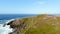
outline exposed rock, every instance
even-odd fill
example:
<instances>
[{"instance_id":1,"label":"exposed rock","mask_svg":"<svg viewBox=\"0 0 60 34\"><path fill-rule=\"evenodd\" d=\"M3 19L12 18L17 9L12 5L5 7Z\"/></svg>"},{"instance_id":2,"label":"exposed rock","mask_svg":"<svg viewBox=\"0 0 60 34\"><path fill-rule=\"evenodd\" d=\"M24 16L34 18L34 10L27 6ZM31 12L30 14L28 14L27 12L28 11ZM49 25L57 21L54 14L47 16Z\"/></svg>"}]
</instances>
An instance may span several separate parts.
<instances>
[{"instance_id":1,"label":"exposed rock","mask_svg":"<svg viewBox=\"0 0 60 34\"><path fill-rule=\"evenodd\" d=\"M54 16L43 14L44 15L39 15L32 17L27 18L23 18L12 21L6 25L11 25L9 26L15 30L9 34L60 34L60 17Z\"/></svg>"}]
</instances>

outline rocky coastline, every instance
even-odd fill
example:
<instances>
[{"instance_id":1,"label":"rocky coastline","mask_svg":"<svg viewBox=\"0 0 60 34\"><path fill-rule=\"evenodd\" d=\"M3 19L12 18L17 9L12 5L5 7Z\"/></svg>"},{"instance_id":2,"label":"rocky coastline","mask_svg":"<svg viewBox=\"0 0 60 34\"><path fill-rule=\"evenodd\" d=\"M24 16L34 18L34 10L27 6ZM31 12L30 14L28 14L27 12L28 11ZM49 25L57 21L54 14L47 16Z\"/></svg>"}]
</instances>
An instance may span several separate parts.
<instances>
[{"instance_id":1,"label":"rocky coastline","mask_svg":"<svg viewBox=\"0 0 60 34\"><path fill-rule=\"evenodd\" d=\"M10 34L60 34L60 17L48 15L46 14L41 14L43 15L39 15L31 17L18 19L12 21L6 24L11 26L9 27L12 28L13 28L13 32L9 33Z\"/></svg>"}]
</instances>

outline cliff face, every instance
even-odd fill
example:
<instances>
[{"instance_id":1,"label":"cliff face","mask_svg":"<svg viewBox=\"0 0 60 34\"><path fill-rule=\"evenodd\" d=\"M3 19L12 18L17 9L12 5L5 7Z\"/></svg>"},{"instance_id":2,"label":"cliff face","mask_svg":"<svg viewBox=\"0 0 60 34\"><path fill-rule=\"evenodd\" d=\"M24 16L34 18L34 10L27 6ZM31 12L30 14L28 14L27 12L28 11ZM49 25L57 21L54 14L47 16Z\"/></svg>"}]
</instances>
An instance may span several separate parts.
<instances>
[{"instance_id":1,"label":"cliff face","mask_svg":"<svg viewBox=\"0 0 60 34\"><path fill-rule=\"evenodd\" d=\"M12 21L6 25L11 25L9 26L15 30L9 34L60 34L60 17L53 16L49 15L41 14L43 15L39 15L32 17L27 18L23 18Z\"/></svg>"}]
</instances>

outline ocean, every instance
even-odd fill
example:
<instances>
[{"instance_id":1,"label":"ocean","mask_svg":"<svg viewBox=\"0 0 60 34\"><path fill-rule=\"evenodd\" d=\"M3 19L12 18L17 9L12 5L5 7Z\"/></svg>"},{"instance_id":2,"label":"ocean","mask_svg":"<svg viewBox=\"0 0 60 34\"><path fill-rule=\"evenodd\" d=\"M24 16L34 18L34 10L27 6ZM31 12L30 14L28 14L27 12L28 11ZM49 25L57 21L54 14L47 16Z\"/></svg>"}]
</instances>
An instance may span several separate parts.
<instances>
[{"instance_id":1,"label":"ocean","mask_svg":"<svg viewBox=\"0 0 60 34\"><path fill-rule=\"evenodd\" d=\"M3 26L5 23L12 19L22 18L32 16L36 16L36 14L0 14L0 34L7 34L11 32L12 32L13 29L9 28L11 26L7 25L4 27Z\"/></svg>"}]
</instances>

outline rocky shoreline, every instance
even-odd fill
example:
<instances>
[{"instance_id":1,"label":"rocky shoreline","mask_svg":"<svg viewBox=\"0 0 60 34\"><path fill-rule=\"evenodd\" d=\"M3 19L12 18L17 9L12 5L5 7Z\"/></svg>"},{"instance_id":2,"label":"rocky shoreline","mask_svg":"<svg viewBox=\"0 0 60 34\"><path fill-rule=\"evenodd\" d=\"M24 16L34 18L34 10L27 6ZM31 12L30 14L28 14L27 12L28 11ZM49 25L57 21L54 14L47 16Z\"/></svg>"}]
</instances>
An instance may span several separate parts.
<instances>
[{"instance_id":1,"label":"rocky shoreline","mask_svg":"<svg viewBox=\"0 0 60 34\"><path fill-rule=\"evenodd\" d=\"M31 17L18 19L12 21L6 24L11 26L9 27L12 28L13 28L13 32L9 33L10 34L60 34L60 17L48 15L46 14L41 14L43 15L39 15Z\"/></svg>"}]
</instances>

